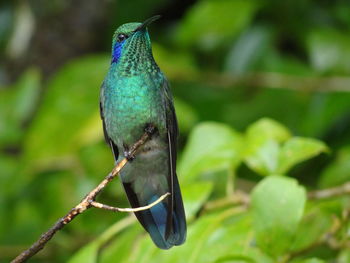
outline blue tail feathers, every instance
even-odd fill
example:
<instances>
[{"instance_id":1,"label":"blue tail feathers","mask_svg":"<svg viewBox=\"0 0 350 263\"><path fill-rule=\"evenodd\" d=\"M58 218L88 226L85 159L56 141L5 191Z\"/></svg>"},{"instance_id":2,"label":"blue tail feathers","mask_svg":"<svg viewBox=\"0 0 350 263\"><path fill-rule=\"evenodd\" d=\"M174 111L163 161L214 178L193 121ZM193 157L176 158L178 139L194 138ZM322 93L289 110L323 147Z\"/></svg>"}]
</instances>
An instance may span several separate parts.
<instances>
[{"instance_id":1,"label":"blue tail feathers","mask_svg":"<svg viewBox=\"0 0 350 263\"><path fill-rule=\"evenodd\" d=\"M149 233L153 241L159 248L164 249L168 249L175 245L175 246L180 245L184 243L186 238L186 224L184 210L180 191L177 179L174 179L174 197L172 213L172 218L171 223L170 230L168 234L166 233L168 212L172 210L167 207L168 203L164 201L154 206L148 210L140 212L142 214L142 218L144 222L144 227ZM149 200L149 204L157 200L161 196L154 196Z\"/></svg>"},{"instance_id":2,"label":"blue tail feathers","mask_svg":"<svg viewBox=\"0 0 350 263\"><path fill-rule=\"evenodd\" d=\"M169 202L168 198L172 198L170 196L150 209L134 213L145 229L150 235L154 243L161 249L168 249L174 246L180 245L184 243L186 239L186 221L184 209L180 190L177 178L174 178L173 193L173 201ZM132 184L124 183L124 188L133 207L138 207L144 205L150 204L158 199L161 195L154 195L150 198L149 198L147 203L140 203L140 201L132 190L131 185ZM172 213L172 217L169 221L168 213ZM168 205L172 203L172 209Z\"/></svg>"}]
</instances>

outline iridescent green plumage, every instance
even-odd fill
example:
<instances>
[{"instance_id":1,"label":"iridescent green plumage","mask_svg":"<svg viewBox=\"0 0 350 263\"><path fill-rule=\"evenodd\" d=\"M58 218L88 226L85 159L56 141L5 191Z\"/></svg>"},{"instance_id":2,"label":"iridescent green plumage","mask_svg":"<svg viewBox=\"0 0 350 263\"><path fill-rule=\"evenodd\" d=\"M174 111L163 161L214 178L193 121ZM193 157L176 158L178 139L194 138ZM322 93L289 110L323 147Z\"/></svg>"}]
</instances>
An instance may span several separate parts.
<instances>
[{"instance_id":1,"label":"iridescent green plumage","mask_svg":"<svg viewBox=\"0 0 350 263\"><path fill-rule=\"evenodd\" d=\"M122 154L141 137L148 125L152 124L157 131L143 147L134 160L126 165L121 174L121 178L130 203L134 207L148 205L167 192L171 193L170 197L148 210L135 213L140 222L149 233L157 246L164 249L184 243L186 236L186 223L180 190L176 175L176 153L177 123L171 95L168 86L168 82L154 60L150 40L146 26L152 19L142 23L130 23L120 26L114 34L112 46L112 62L108 73L102 85L100 103L104 129L106 140L112 147L116 160L123 158Z\"/></svg>"}]
</instances>

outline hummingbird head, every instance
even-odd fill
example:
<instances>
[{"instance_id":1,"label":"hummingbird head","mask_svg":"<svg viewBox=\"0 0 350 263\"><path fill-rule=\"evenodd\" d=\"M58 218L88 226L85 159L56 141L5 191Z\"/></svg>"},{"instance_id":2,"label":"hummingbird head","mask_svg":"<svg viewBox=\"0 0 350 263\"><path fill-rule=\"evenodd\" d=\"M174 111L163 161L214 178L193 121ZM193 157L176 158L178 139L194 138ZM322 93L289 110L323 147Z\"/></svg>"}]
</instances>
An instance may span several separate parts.
<instances>
[{"instance_id":1,"label":"hummingbird head","mask_svg":"<svg viewBox=\"0 0 350 263\"><path fill-rule=\"evenodd\" d=\"M124 67L129 70L150 60L149 59L153 60L150 38L147 30L147 26L154 21L161 17L158 15L152 17L148 19L142 23L129 23L121 25L115 32L113 37L112 44L112 63L123 64Z\"/></svg>"}]
</instances>

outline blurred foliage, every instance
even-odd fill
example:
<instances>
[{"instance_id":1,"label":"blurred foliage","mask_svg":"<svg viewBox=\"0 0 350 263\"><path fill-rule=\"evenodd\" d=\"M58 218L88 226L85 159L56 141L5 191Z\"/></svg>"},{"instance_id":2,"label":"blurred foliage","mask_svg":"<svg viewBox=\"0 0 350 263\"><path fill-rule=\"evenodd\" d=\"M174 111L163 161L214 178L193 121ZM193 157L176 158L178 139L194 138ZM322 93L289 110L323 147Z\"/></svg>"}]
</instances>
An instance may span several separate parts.
<instances>
[{"instance_id":1,"label":"blurred foliage","mask_svg":"<svg viewBox=\"0 0 350 263\"><path fill-rule=\"evenodd\" d=\"M101 1L97 0L59 1L1 1L0 9L0 262L7 262L32 243L43 232L74 205L110 171L113 165L112 153L104 142L98 106L99 88L109 66L110 39L113 31L119 24L136 20L140 21L156 13L164 14L163 18L149 28L156 60L171 82L180 129L178 172L188 220L188 236L185 244L167 251L157 249L133 216L92 209L77 218L50 241L43 251L29 262L169 262L252 263L288 262L295 263L350 262L349 227L350 208L348 196L342 195L316 201L308 198L308 192L341 185L350 180L350 7L346 0L305 0L294 1L220 0L166 1ZM98 199L105 203L122 207L129 207L119 182L113 182Z\"/></svg>"}]
</instances>

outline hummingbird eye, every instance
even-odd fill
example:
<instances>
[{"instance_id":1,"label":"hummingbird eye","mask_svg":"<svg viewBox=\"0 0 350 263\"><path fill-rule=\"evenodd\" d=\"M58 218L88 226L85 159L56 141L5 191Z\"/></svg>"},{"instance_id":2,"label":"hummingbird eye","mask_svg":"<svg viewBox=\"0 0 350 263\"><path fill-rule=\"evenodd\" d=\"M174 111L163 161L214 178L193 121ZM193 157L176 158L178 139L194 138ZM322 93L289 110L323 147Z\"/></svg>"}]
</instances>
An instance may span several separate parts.
<instances>
[{"instance_id":1,"label":"hummingbird eye","mask_svg":"<svg viewBox=\"0 0 350 263\"><path fill-rule=\"evenodd\" d=\"M117 35L117 38L119 42L120 42L128 38L129 37L125 34L121 33Z\"/></svg>"}]
</instances>

